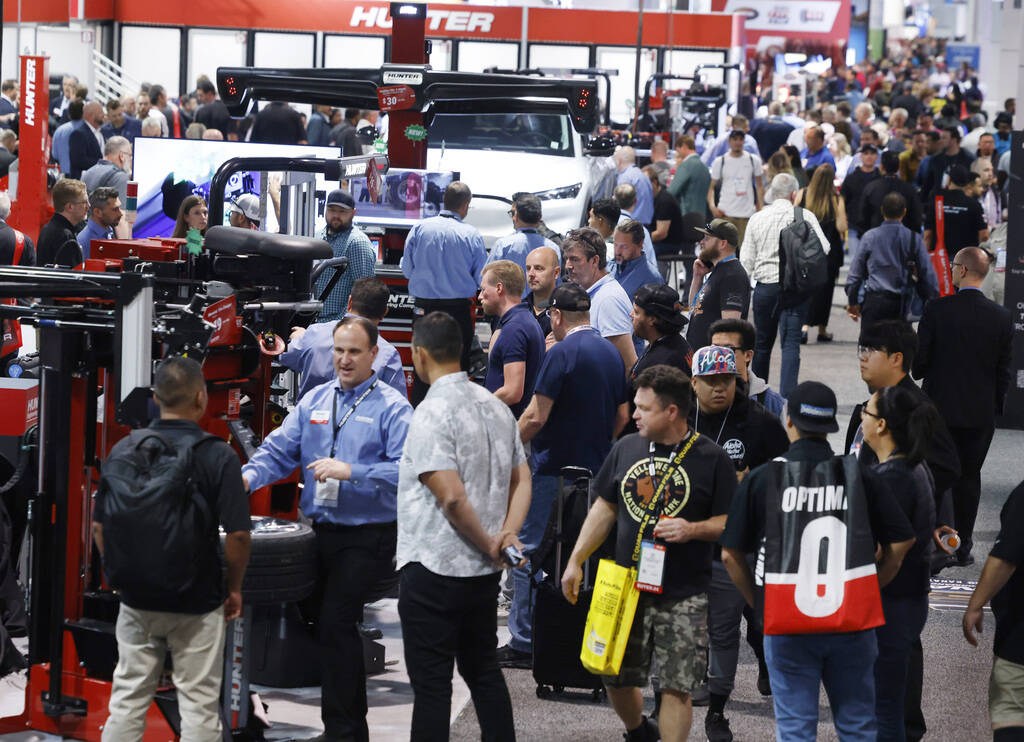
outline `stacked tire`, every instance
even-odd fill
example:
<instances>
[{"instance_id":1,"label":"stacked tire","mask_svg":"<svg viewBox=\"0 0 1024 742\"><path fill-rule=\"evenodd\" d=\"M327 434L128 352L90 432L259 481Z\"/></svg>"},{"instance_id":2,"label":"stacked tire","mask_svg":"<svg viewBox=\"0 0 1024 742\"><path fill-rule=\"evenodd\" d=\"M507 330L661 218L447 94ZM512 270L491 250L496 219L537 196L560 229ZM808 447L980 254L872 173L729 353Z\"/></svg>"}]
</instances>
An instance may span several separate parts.
<instances>
[{"instance_id":1,"label":"stacked tire","mask_svg":"<svg viewBox=\"0 0 1024 742\"><path fill-rule=\"evenodd\" d=\"M310 526L297 522L253 515L252 524L250 557L242 587L243 601L252 605L288 603L303 600L313 592L316 580L316 561L315 536ZM224 533L221 537L221 550L223 551Z\"/></svg>"}]
</instances>

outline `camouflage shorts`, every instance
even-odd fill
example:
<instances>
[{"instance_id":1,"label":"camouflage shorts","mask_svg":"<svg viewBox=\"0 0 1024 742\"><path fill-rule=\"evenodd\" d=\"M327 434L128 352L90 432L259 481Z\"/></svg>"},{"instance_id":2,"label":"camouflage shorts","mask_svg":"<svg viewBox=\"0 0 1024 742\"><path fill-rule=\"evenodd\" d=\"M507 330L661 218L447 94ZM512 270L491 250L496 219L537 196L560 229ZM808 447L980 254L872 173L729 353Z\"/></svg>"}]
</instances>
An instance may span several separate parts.
<instances>
[{"instance_id":1,"label":"camouflage shorts","mask_svg":"<svg viewBox=\"0 0 1024 742\"><path fill-rule=\"evenodd\" d=\"M708 600L706 592L683 599L664 599L642 592L620 671L618 676L604 678L606 685L613 687L646 687L652 655L656 658L661 687L688 693L703 682L707 667L707 624Z\"/></svg>"}]
</instances>

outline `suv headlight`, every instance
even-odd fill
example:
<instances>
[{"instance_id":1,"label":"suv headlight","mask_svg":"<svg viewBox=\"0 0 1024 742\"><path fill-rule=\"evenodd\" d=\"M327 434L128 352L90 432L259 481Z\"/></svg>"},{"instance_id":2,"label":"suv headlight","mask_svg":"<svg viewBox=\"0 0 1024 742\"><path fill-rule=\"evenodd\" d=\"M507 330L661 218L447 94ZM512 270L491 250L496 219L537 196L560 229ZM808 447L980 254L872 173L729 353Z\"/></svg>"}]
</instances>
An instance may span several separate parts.
<instances>
[{"instance_id":1,"label":"suv headlight","mask_svg":"<svg viewBox=\"0 0 1024 742\"><path fill-rule=\"evenodd\" d=\"M544 200L571 199L576 198L579 194L582 187L582 183L577 183L572 185L556 188L534 193L539 199Z\"/></svg>"}]
</instances>

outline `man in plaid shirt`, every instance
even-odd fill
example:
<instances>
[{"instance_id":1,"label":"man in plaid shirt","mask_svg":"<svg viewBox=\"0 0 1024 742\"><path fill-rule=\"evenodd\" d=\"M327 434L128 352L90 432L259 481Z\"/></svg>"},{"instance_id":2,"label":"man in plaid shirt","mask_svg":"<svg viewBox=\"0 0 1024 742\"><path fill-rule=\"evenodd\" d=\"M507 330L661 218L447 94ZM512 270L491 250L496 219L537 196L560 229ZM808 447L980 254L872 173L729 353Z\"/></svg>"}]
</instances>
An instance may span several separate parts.
<instances>
[{"instance_id":1,"label":"man in plaid shirt","mask_svg":"<svg viewBox=\"0 0 1024 742\"><path fill-rule=\"evenodd\" d=\"M326 227L316 236L331 245L334 257L348 257L349 265L329 295L324 298L324 304L318 316L317 322L338 321L345 315L352 286L357 279L375 276L376 254L368 236L352 224L355 213L355 202L350 194L340 189L334 189L328 196L325 208ZM328 269L317 280L313 298L318 298L332 277L333 270Z\"/></svg>"}]
</instances>

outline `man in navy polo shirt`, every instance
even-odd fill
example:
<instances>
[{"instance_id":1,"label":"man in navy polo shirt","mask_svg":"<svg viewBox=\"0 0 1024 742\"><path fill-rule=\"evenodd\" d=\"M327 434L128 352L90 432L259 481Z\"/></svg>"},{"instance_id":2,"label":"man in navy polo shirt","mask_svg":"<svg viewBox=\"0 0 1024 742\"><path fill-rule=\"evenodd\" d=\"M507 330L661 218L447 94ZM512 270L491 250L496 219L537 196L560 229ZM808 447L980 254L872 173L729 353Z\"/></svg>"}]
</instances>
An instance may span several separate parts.
<instances>
[{"instance_id":1,"label":"man in navy polo shirt","mask_svg":"<svg viewBox=\"0 0 1024 742\"><path fill-rule=\"evenodd\" d=\"M596 474L610 450L612 442L628 421L627 388L623 363L617 349L590 325L591 300L586 291L576 284L566 283L554 290L549 308L552 332L557 342L545 355L531 401L518 421L523 444L532 442L533 491L530 507L519 537L527 553L538 546L556 499L559 473L566 466L585 467ZM499 663L506 667L530 668L532 639L532 594L526 571L513 570L514 595L508 621L511 637L508 645L498 649Z\"/></svg>"},{"instance_id":2,"label":"man in navy polo shirt","mask_svg":"<svg viewBox=\"0 0 1024 742\"><path fill-rule=\"evenodd\" d=\"M480 299L485 314L499 318L491 341L485 387L510 408L516 419L522 414L533 394L534 385L544 356L544 339L539 323L534 319L528 306L520 301L525 283L524 274L517 264L509 260L499 260L485 265L482 276Z\"/></svg>"}]
</instances>

